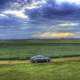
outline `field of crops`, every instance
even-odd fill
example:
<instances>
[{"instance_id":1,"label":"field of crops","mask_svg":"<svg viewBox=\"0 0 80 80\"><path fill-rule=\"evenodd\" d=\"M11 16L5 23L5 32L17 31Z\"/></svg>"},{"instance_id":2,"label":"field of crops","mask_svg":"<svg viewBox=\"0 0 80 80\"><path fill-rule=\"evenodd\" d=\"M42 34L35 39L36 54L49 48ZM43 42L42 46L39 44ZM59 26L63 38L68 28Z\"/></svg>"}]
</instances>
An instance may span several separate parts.
<instances>
[{"instance_id":1,"label":"field of crops","mask_svg":"<svg viewBox=\"0 0 80 80\"><path fill-rule=\"evenodd\" d=\"M80 80L80 62L66 62L62 63L59 63L55 64L57 63L42 64L18 64L10 65L12 64L8 65L10 64L6 65L0 65L0 80L34 80L32 79L37 80Z\"/></svg>"},{"instance_id":2,"label":"field of crops","mask_svg":"<svg viewBox=\"0 0 80 80\"><path fill-rule=\"evenodd\" d=\"M0 59L11 59L9 60L14 59L30 59L28 58L34 55L40 54L41 56L41 54L44 55L52 57L57 57L72 56L80 56L80 40L20 40L22 41L18 40L20 41L16 40L18 41L0 41Z\"/></svg>"}]
</instances>

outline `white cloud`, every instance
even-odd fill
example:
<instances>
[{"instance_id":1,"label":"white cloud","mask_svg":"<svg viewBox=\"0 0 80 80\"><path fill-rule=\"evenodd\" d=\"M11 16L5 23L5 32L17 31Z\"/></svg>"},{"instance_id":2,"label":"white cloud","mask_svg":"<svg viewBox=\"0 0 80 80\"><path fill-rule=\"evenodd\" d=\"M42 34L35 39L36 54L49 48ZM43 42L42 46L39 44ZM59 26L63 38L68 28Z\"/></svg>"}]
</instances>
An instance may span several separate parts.
<instances>
[{"instance_id":1,"label":"white cloud","mask_svg":"<svg viewBox=\"0 0 80 80\"><path fill-rule=\"evenodd\" d=\"M70 26L78 26L80 24L78 23L69 22L65 22L61 24L56 25L59 26L67 27Z\"/></svg>"},{"instance_id":2,"label":"white cloud","mask_svg":"<svg viewBox=\"0 0 80 80\"><path fill-rule=\"evenodd\" d=\"M24 4L23 8L24 10L27 9L32 9L41 7L42 5L47 3L47 1L45 0L33 0L29 5L28 3ZM19 5L20 7L20 4Z\"/></svg>"},{"instance_id":3,"label":"white cloud","mask_svg":"<svg viewBox=\"0 0 80 80\"><path fill-rule=\"evenodd\" d=\"M4 14L0 14L0 17L5 17L5 15Z\"/></svg>"},{"instance_id":4,"label":"white cloud","mask_svg":"<svg viewBox=\"0 0 80 80\"><path fill-rule=\"evenodd\" d=\"M59 3L67 2L71 3L74 3L78 5L80 5L80 0L55 0Z\"/></svg>"},{"instance_id":5,"label":"white cloud","mask_svg":"<svg viewBox=\"0 0 80 80\"><path fill-rule=\"evenodd\" d=\"M7 18L8 18L8 16L4 14L1 13L0 15L0 19Z\"/></svg>"},{"instance_id":6,"label":"white cloud","mask_svg":"<svg viewBox=\"0 0 80 80\"><path fill-rule=\"evenodd\" d=\"M17 11L19 10L7 10L3 12L5 14L9 14L17 17L21 19L29 19L29 17L25 14L23 10Z\"/></svg>"}]
</instances>

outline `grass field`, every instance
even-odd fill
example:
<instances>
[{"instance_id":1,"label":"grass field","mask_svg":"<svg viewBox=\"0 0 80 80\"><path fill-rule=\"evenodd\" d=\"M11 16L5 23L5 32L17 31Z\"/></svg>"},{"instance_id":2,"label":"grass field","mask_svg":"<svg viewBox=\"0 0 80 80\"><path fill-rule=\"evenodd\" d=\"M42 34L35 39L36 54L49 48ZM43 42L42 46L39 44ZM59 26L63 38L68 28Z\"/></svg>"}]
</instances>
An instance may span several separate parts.
<instances>
[{"instance_id":1,"label":"grass field","mask_svg":"<svg viewBox=\"0 0 80 80\"><path fill-rule=\"evenodd\" d=\"M44 55L52 57L56 57L71 56L80 56L80 40L20 40L22 41L18 40L20 41L16 40L18 41L0 41L0 59L4 59L2 60L7 59L11 59L9 60L14 59L30 59L28 58L34 55L40 54L41 56L41 54Z\"/></svg>"},{"instance_id":2,"label":"grass field","mask_svg":"<svg viewBox=\"0 0 80 80\"><path fill-rule=\"evenodd\" d=\"M70 61L72 62L57 63L53 63L39 64L17 64L11 65L13 64L8 65L10 64L6 65L8 64L4 65L0 65L0 80L80 80L80 62L74 62Z\"/></svg>"},{"instance_id":3,"label":"grass field","mask_svg":"<svg viewBox=\"0 0 80 80\"><path fill-rule=\"evenodd\" d=\"M0 41L0 61L1 59L0 64L0 80L80 80L80 40L25 40L9 41L2 41L4 40ZM59 59L55 58L53 58L51 63L37 64L33 64L26 60L18 61L14 61L15 59L19 60L17 59L28 59L32 56L37 54L50 56L51 57L59 57ZM79 56L77 57L71 57L69 56ZM70 58L63 58L67 56ZM1 60L2 58L3 60L3 61ZM9 60L13 59L12 60L12 61ZM4 61L5 60L7 61Z\"/></svg>"}]
</instances>

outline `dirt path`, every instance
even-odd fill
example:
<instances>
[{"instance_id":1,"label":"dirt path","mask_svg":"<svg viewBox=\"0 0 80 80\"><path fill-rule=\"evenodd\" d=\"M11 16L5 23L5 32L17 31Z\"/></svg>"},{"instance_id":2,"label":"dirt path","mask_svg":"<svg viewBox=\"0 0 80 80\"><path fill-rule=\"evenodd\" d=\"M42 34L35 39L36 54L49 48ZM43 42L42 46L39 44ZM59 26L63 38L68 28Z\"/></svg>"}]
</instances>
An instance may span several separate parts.
<instances>
[{"instance_id":1,"label":"dirt path","mask_svg":"<svg viewBox=\"0 0 80 80\"><path fill-rule=\"evenodd\" d=\"M26 64L27 62L27 64L32 62L28 61L30 60L2 60L1 59L0 64ZM51 62L57 63L69 61L80 61L80 57L71 57L67 58L56 58L51 60Z\"/></svg>"},{"instance_id":2,"label":"dirt path","mask_svg":"<svg viewBox=\"0 0 80 80\"><path fill-rule=\"evenodd\" d=\"M22 62L22 64L26 63L30 63L30 61L28 60L2 60L1 59L0 64L21 64Z\"/></svg>"}]
</instances>

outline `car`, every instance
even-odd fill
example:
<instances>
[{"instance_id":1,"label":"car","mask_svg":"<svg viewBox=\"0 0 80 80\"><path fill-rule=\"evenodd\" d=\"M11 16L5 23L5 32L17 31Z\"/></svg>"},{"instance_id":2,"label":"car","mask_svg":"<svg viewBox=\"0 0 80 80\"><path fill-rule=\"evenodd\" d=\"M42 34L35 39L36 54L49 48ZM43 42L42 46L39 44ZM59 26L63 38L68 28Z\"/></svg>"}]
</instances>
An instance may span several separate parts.
<instances>
[{"instance_id":1,"label":"car","mask_svg":"<svg viewBox=\"0 0 80 80\"><path fill-rule=\"evenodd\" d=\"M39 63L50 62L50 58L42 55L39 55L31 57L31 62L34 63Z\"/></svg>"}]
</instances>

